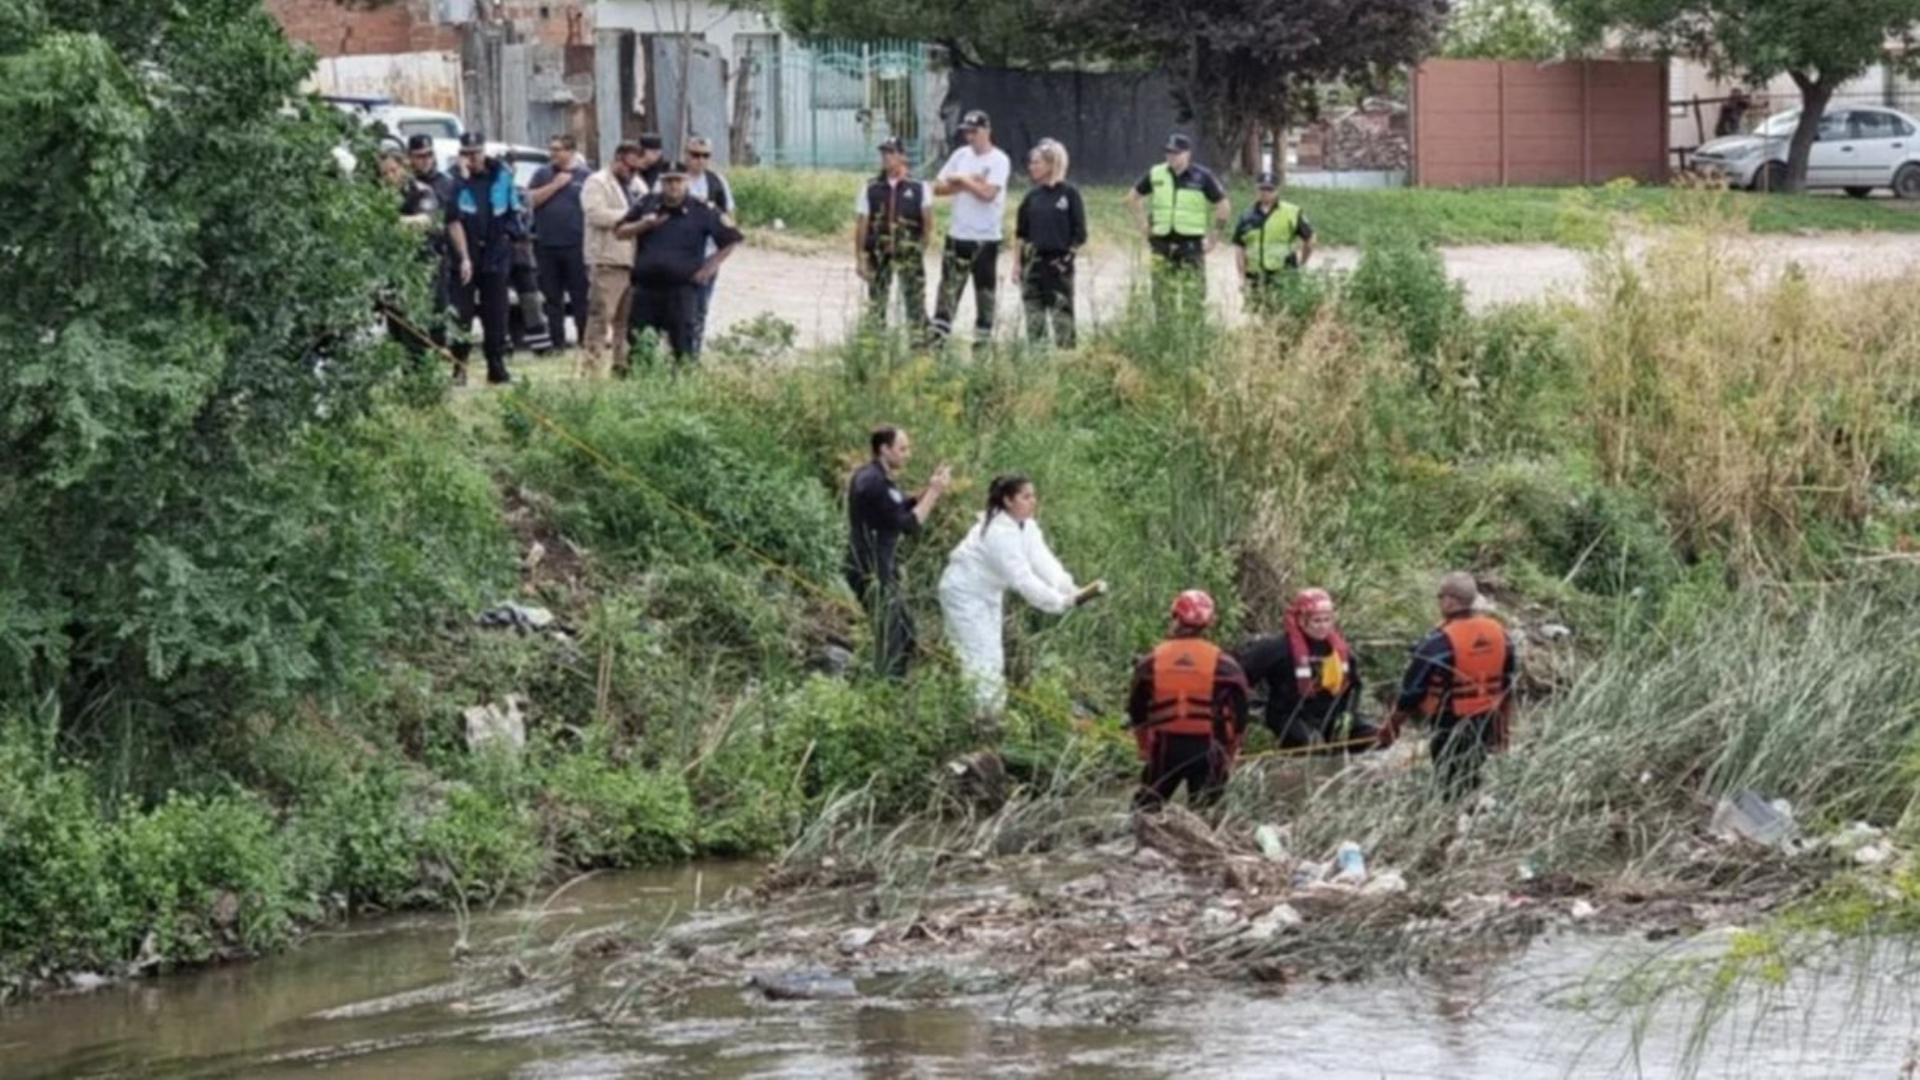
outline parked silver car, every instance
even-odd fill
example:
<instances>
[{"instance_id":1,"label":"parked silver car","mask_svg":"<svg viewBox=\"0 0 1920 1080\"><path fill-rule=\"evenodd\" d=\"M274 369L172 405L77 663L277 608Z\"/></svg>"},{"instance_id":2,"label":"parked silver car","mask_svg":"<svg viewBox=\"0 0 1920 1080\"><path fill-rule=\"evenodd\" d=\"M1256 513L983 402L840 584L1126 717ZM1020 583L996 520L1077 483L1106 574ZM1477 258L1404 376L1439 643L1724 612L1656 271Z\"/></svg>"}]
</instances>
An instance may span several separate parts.
<instances>
[{"instance_id":1,"label":"parked silver car","mask_svg":"<svg viewBox=\"0 0 1920 1080\"><path fill-rule=\"evenodd\" d=\"M1809 156L1807 189L1839 189L1854 197L1865 197L1877 188L1889 188L1901 198L1920 199L1920 123L1902 112L1878 107L1849 106L1829 108L1823 116ZM1694 168L1704 173L1724 176L1732 186L1762 190L1781 190L1785 187L1789 143L1801 115L1797 109L1770 116L1751 133L1710 140L1693 155Z\"/></svg>"}]
</instances>

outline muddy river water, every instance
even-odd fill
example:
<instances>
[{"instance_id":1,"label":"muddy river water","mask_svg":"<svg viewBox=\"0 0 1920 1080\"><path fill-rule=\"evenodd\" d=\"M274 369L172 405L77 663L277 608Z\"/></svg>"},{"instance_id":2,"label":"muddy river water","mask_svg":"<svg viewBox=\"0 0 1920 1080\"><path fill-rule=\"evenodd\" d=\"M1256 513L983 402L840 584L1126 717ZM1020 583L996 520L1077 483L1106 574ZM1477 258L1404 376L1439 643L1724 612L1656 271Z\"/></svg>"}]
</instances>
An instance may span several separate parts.
<instances>
[{"instance_id":1,"label":"muddy river water","mask_svg":"<svg viewBox=\"0 0 1920 1080\"><path fill-rule=\"evenodd\" d=\"M1518 955L1434 976L1183 992L1122 1024L1105 1022L1015 990L919 1001L866 992L853 1000L770 1001L745 988L708 988L665 1009L608 1015L621 981L619 966L584 969L569 978L513 977L511 956L537 969L551 953L544 944L596 925L660 926L713 907L729 887L749 885L758 871L749 865L706 866L598 877L578 883L535 920L519 910L474 917L467 932L480 962L453 959L460 926L452 917L395 917L316 935L295 951L271 958L0 1008L0 1078L42 1078L510 1078L554 1080L595 1077L1161 1077L1507 1078L1680 1076L1696 1024L1687 1002L1624 1018L1592 1007L1594 978L1669 955L1676 945L1568 934L1542 938ZM1797 978L1779 993L1745 998L1711 1034L1693 1076L1742 1078L1907 1078L1920 1009L1893 965L1876 961Z\"/></svg>"}]
</instances>

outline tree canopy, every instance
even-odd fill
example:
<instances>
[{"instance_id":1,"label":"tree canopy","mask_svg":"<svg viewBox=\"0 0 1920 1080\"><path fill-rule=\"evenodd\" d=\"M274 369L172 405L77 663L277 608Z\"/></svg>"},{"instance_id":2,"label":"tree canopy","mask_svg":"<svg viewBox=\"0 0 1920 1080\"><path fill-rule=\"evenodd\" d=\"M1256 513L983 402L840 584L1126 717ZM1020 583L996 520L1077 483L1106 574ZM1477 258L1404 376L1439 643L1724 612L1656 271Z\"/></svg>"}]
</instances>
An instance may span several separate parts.
<instances>
[{"instance_id":1,"label":"tree canopy","mask_svg":"<svg viewBox=\"0 0 1920 1080\"><path fill-rule=\"evenodd\" d=\"M160 705L196 698L210 710L240 715L257 697L348 669L392 597L367 595L392 583L360 547L400 527L336 501L368 480L326 453L407 379L396 348L370 333L376 291L423 289L417 241L399 230L394 193L379 186L363 137L337 112L298 93L310 65L254 0L0 0L0 206L0 458L0 709L51 701L77 719L110 704L149 717L179 714ZM362 151L363 165L346 178L334 157L344 144Z\"/></svg>"},{"instance_id":2,"label":"tree canopy","mask_svg":"<svg viewBox=\"0 0 1920 1080\"><path fill-rule=\"evenodd\" d=\"M1526 60L1545 61L1561 57L1569 50L1568 29L1546 0L1461 0L1450 14L1441 45L1441 52L1445 57L1461 59Z\"/></svg>"},{"instance_id":3,"label":"tree canopy","mask_svg":"<svg viewBox=\"0 0 1920 1080\"><path fill-rule=\"evenodd\" d=\"M1736 77L1761 85L1781 75L1789 76L1801 92L1803 111L1790 145L1788 190L1803 189L1808 159L1820 119L1837 88L1879 62L1913 69L1912 47L1920 20L1920 0L1852 0L1840 6L1825 0L1554 0L1581 40L1595 44L1612 37L1628 49L1684 56L1702 60L1718 75Z\"/></svg>"},{"instance_id":4,"label":"tree canopy","mask_svg":"<svg viewBox=\"0 0 1920 1080\"><path fill-rule=\"evenodd\" d=\"M978 3L944 0L912 7L872 0L767 0L788 28L803 37L906 37L948 45L959 63L1036 68L1067 60L1167 71L1178 89L1182 106L1201 119L1206 141L1216 149L1232 148L1254 126L1282 127L1293 112L1311 105L1307 89L1319 83L1353 79L1371 80L1430 55L1445 19L1447 0L1193 0L1172 4L1151 0L984 0Z\"/></svg>"}]
</instances>

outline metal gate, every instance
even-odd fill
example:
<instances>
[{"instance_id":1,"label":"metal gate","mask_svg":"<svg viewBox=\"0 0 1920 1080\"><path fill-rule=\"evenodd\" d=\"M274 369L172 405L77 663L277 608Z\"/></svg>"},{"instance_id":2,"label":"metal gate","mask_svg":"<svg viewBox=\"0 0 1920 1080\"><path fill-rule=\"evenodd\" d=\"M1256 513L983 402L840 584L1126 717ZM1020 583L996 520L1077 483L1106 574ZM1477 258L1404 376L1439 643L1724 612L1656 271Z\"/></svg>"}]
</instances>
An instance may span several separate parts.
<instances>
[{"instance_id":1,"label":"metal gate","mask_svg":"<svg viewBox=\"0 0 1920 1080\"><path fill-rule=\"evenodd\" d=\"M928 46L913 42L816 42L809 46L782 45L775 38L770 45L758 39L745 42L735 83L735 115L746 121L745 162L765 166L866 169L875 162L875 145L891 136L903 140L915 165L943 149L944 135L929 75Z\"/></svg>"}]
</instances>

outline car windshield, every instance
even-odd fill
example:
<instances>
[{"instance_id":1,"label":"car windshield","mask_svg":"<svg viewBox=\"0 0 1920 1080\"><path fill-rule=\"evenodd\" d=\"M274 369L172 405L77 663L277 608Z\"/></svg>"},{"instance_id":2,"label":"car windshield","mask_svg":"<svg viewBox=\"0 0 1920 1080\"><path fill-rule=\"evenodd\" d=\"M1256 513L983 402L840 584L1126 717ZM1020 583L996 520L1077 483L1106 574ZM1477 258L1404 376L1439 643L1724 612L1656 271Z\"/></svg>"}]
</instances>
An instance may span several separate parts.
<instances>
[{"instance_id":1,"label":"car windshield","mask_svg":"<svg viewBox=\"0 0 1920 1080\"><path fill-rule=\"evenodd\" d=\"M1756 133L1763 135L1784 137L1791 136L1799 120L1799 110L1790 110L1768 118L1756 129Z\"/></svg>"}]
</instances>

